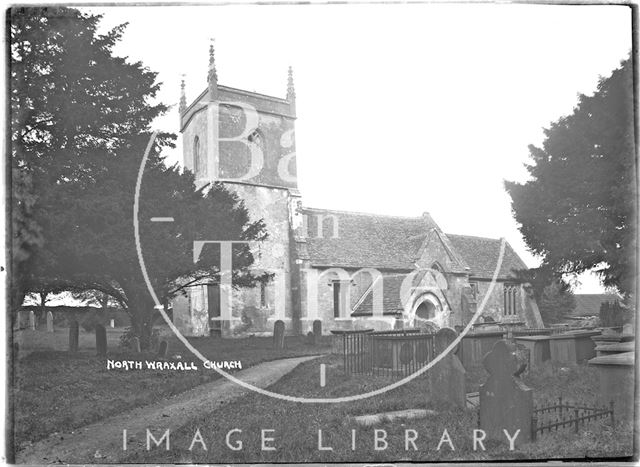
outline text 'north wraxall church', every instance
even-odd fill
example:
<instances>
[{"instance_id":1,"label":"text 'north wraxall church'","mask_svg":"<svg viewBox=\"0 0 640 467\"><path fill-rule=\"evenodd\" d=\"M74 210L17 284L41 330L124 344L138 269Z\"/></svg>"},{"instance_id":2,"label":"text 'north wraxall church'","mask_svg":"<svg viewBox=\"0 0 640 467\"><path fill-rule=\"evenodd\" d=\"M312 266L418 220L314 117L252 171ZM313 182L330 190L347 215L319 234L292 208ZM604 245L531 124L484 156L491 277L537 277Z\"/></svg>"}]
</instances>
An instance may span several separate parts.
<instances>
[{"instance_id":1,"label":"text 'north wraxall church'","mask_svg":"<svg viewBox=\"0 0 640 467\"><path fill-rule=\"evenodd\" d=\"M501 240L444 233L427 212L419 217L397 217L303 207L297 185L295 142L296 99L291 68L289 73L286 99L279 98L219 85L212 45L209 60L208 87L188 106L183 90L180 105L180 130L182 134L184 167L194 172L198 187L217 179L243 199L252 219L264 219L269 237L254 248L255 270L273 273L273 280L251 289L233 289L223 278L217 283L205 283L190 287L187 296L180 296L173 300L173 322L185 336L238 336L272 331L275 320L284 320L288 332L307 333L316 319L322 319L324 332L334 329L390 329L400 320L407 326L425 327L464 326L470 320L489 291L482 316L485 320L516 323L529 327L543 327L537 306L528 287L517 279L513 271L527 267L507 243L495 286L490 287L501 249ZM222 270L230 268L231 257L222 251Z\"/></svg>"}]
</instances>

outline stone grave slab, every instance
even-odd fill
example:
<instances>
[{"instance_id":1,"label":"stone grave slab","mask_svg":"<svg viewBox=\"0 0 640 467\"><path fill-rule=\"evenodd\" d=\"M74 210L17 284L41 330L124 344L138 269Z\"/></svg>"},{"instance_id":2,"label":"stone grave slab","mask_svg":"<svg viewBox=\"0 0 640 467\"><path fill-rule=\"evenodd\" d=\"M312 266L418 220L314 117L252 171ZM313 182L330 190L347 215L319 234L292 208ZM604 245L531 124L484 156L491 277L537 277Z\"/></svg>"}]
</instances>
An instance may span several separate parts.
<instances>
[{"instance_id":1,"label":"stone grave slab","mask_svg":"<svg viewBox=\"0 0 640 467\"><path fill-rule=\"evenodd\" d=\"M599 356L589 360L589 364L597 368L598 372L598 404L607 406L612 400L614 403L614 414L616 420L632 420L634 415L634 388L635 352L626 352L621 354Z\"/></svg>"},{"instance_id":2,"label":"stone grave slab","mask_svg":"<svg viewBox=\"0 0 640 467\"><path fill-rule=\"evenodd\" d=\"M529 351L529 364L530 368L535 368L540 366L545 362L551 359L549 335L540 335L538 336L519 336L515 338L515 343L526 347Z\"/></svg>"},{"instance_id":3,"label":"stone grave slab","mask_svg":"<svg viewBox=\"0 0 640 467\"><path fill-rule=\"evenodd\" d=\"M609 344L601 344L596 347L596 356L612 355L617 354L628 352L633 352L635 349L635 341L627 341L629 342L624 342Z\"/></svg>"},{"instance_id":4,"label":"stone grave slab","mask_svg":"<svg viewBox=\"0 0 640 467\"><path fill-rule=\"evenodd\" d=\"M480 363L486 354L491 351L496 342L503 338L503 331L499 330L495 330L491 331L477 331L471 332L465 335L461 342L461 361L465 367L475 366L473 365Z\"/></svg>"}]
</instances>

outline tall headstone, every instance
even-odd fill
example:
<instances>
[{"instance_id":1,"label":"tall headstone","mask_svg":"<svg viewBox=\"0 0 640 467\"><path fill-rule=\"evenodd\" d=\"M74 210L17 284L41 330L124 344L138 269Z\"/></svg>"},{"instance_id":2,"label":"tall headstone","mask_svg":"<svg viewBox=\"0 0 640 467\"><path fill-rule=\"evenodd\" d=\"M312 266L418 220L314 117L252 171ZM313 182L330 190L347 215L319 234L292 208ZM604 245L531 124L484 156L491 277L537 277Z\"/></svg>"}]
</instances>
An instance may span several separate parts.
<instances>
[{"instance_id":1,"label":"tall headstone","mask_svg":"<svg viewBox=\"0 0 640 467\"><path fill-rule=\"evenodd\" d=\"M106 328L101 324L97 324L95 327L96 341L96 345L97 355L101 356L105 356L107 353L107 339Z\"/></svg>"},{"instance_id":2,"label":"tall headstone","mask_svg":"<svg viewBox=\"0 0 640 467\"><path fill-rule=\"evenodd\" d=\"M29 327L31 330L35 330L36 328L36 319L35 314L33 310L30 310L29 313Z\"/></svg>"},{"instance_id":3,"label":"tall headstone","mask_svg":"<svg viewBox=\"0 0 640 467\"><path fill-rule=\"evenodd\" d=\"M111 328L115 328L115 319L111 319L110 322L110 326Z\"/></svg>"},{"instance_id":4,"label":"tall headstone","mask_svg":"<svg viewBox=\"0 0 640 467\"><path fill-rule=\"evenodd\" d=\"M69 327L69 350L72 352L77 352L79 344L79 326L78 322L74 320L71 323Z\"/></svg>"},{"instance_id":5,"label":"tall headstone","mask_svg":"<svg viewBox=\"0 0 640 467\"><path fill-rule=\"evenodd\" d=\"M285 323L281 320L277 320L274 324L274 328L273 341L275 349L284 349L284 341Z\"/></svg>"},{"instance_id":6,"label":"tall headstone","mask_svg":"<svg viewBox=\"0 0 640 467\"><path fill-rule=\"evenodd\" d=\"M54 332L53 317L52 312L50 311L48 311L46 315L47 328L47 332Z\"/></svg>"},{"instance_id":7,"label":"tall headstone","mask_svg":"<svg viewBox=\"0 0 640 467\"><path fill-rule=\"evenodd\" d=\"M133 352L138 353L142 352L141 351L140 341L138 337L136 336L135 335L132 339L132 348Z\"/></svg>"},{"instance_id":8,"label":"tall headstone","mask_svg":"<svg viewBox=\"0 0 640 467\"><path fill-rule=\"evenodd\" d=\"M164 340L162 340L159 345L158 354L159 357L164 358L167 356L168 350L168 342Z\"/></svg>"},{"instance_id":9,"label":"tall headstone","mask_svg":"<svg viewBox=\"0 0 640 467\"><path fill-rule=\"evenodd\" d=\"M533 412L533 391L523 384L521 380L512 375L518 370L518 363L512 348L503 340L496 342L491 351L484 356L483 364L489 375L488 379L481 387L479 392L480 412L479 428L486 432L488 439L505 441L505 429L512 437L520 429L515 441L516 445L531 441L531 423Z\"/></svg>"},{"instance_id":10,"label":"tall headstone","mask_svg":"<svg viewBox=\"0 0 640 467\"><path fill-rule=\"evenodd\" d=\"M457 355L454 353L457 348L453 348L433 367L429 371L429 395L431 402L449 404L462 408L466 408L465 374L465 370ZM452 328L441 328L435 335L434 339L435 355L440 355L457 337L457 333Z\"/></svg>"},{"instance_id":11,"label":"tall headstone","mask_svg":"<svg viewBox=\"0 0 640 467\"><path fill-rule=\"evenodd\" d=\"M313 329L314 339L315 339L314 343L320 342L320 339L322 335L322 321L320 320L314 320L313 325Z\"/></svg>"}]
</instances>

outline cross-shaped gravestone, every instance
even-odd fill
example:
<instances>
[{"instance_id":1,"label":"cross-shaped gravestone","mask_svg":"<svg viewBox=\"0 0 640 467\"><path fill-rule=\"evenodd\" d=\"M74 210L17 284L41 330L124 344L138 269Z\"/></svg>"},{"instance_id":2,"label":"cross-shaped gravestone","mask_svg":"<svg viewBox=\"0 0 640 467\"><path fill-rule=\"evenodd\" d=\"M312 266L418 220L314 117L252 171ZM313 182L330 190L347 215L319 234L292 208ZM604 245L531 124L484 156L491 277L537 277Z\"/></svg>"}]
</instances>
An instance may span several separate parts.
<instances>
[{"instance_id":1,"label":"cross-shaped gravestone","mask_svg":"<svg viewBox=\"0 0 640 467\"><path fill-rule=\"evenodd\" d=\"M531 422L533 411L533 391L512 375L518 370L518 363L513 350L504 340L497 341L491 351L484 356L483 365L489 373L489 377L479 390L480 410L480 428L486 432L488 439L506 441L505 429L511 437L515 436L516 431L520 430L515 441L516 445L531 441Z\"/></svg>"},{"instance_id":2,"label":"cross-shaped gravestone","mask_svg":"<svg viewBox=\"0 0 640 467\"><path fill-rule=\"evenodd\" d=\"M429 371L429 394L430 400L436 403L452 404L463 409L466 405L465 378L465 370L459 359L455 353L456 348L453 348L433 367ZM435 356L441 355L457 337L456 331L450 328L444 328L437 331L434 337L435 341L434 344Z\"/></svg>"}]
</instances>

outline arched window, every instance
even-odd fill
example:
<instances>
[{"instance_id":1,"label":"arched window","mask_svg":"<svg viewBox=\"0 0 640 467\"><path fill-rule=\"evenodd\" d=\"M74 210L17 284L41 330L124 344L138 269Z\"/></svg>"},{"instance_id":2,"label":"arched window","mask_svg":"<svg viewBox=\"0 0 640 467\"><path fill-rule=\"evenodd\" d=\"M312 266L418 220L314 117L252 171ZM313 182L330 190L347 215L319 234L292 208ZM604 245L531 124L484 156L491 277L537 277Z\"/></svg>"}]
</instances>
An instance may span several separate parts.
<instances>
[{"instance_id":1,"label":"arched window","mask_svg":"<svg viewBox=\"0 0 640 467\"><path fill-rule=\"evenodd\" d=\"M199 148L200 144L199 143L199 138L197 135L194 139L193 148L194 171L194 175L198 176L200 171Z\"/></svg>"},{"instance_id":2,"label":"arched window","mask_svg":"<svg viewBox=\"0 0 640 467\"><path fill-rule=\"evenodd\" d=\"M194 139L193 147L194 169L194 173L197 178L201 178L207 175L207 169L205 160L203 152L200 151L200 143L199 138L197 135Z\"/></svg>"},{"instance_id":3,"label":"arched window","mask_svg":"<svg viewBox=\"0 0 640 467\"><path fill-rule=\"evenodd\" d=\"M516 303L517 305L517 293L518 285L510 283L506 283L503 287L504 299L504 315L517 315Z\"/></svg>"}]
</instances>

